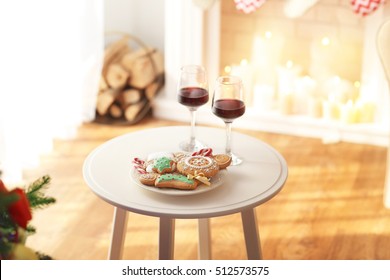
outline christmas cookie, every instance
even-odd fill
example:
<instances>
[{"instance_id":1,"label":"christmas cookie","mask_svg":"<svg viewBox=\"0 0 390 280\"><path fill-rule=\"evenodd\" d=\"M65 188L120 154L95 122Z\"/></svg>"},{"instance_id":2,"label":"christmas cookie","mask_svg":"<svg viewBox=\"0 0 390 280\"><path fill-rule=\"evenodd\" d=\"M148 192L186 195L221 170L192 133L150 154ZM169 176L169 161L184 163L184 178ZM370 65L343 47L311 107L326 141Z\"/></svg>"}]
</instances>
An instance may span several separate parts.
<instances>
[{"instance_id":1,"label":"christmas cookie","mask_svg":"<svg viewBox=\"0 0 390 280\"><path fill-rule=\"evenodd\" d=\"M200 156L190 156L188 157L182 158L177 164L177 170L181 173L185 175L192 175L194 176L202 174L204 176L208 178L210 178L217 174L219 170L219 167L217 163L214 159L210 157Z\"/></svg>"},{"instance_id":2,"label":"christmas cookie","mask_svg":"<svg viewBox=\"0 0 390 280\"><path fill-rule=\"evenodd\" d=\"M145 171L149 173L155 172L153 170L155 161L154 159L152 160L146 161L144 165L145 167Z\"/></svg>"},{"instance_id":3,"label":"christmas cookie","mask_svg":"<svg viewBox=\"0 0 390 280\"><path fill-rule=\"evenodd\" d=\"M173 159L177 162L179 162L182 158L190 156L190 154L186 152L177 152L173 154Z\"/></svg>"},{"instance_id":4,"label":"christmas cookie","mask_svg":"<svg viewBox=\"0 0 390 280\"><path fill-rule=\"evenodd\" d=\"M197 188L198 183L196 180L187 178L187 176L180 174L175 173L171 173L169 174L165 174L158 176L158 177L155 182L155 186L159 188L172 188L184 190L193 190Z\"/></svg>"},{"instance_id":5,"label":"christmas cookie","mask_svg":"<svg viewBox=\"0 0 390 280\"><path fill-rule=\"evenodd\" d=\"M153 171L160 174L171 173L175 171L176 167L176 163L171 158L165 157L160 157L162 158L155 159L153 165Z\"/></svg>"},{"instance_id":6,"label":"christmas cookie","mask_svg":"<svg viewBox=\"0 0 390 280\"><path fill-rule=\"evenodd\" d=\"M145 161L142 160L138 158L134 158L132 162L133 162L133 166L137 173L142 174L148 173L147 172L145 166Z\"/></svg>"},{"instance_id":7,"label":"christmas cookie","mask_svg":"<svg viewBox=\"0 0 390 280\"><path fill-rule=\"evenodd\" d=\"M218 154L213 156L214 159L217 163L220 169L224 169L228 167L231 163L232 158L229 155L225 154Z\"/></svg>"},{"instance_id":8,"label":"christmas cookie","mask_svg":"<svg viewBox=\"0 0 390 280\"><path fill-rule=\"evenodd\" d=\"M210 148L205 148L201 149L197 151L192 153L191 155L194 156L206 156L210 157L214 156L212 154L213 150Z\"/></svg>"},{"instance_id":9,"label":"christmas cookie","mask_svg":"<svg viewBox=\"0 0 390 280\"><path fill-rule=\"evenodd\" d=\"M173 153L165 151L160 151L162 152L155 152L148 155L145 161L145 168L146 172L150 173L153 172L157 172L153 170L155 162L160 158L166 157L165 158L173 159L174 156Z\"/></svg>"},{"instance_id":10,"label":"christmas cookie","mask_svg":"<svg viewBox=\"0 0 390 280\"><path fill-rule=\"evenodd\" d=\"M150 186L154 186L155 184L156 179L158 178L159 174L155 173L145 173L147 174L142 174L139 176L139 180L142 184Z\"/></svg>"}]
</instances>

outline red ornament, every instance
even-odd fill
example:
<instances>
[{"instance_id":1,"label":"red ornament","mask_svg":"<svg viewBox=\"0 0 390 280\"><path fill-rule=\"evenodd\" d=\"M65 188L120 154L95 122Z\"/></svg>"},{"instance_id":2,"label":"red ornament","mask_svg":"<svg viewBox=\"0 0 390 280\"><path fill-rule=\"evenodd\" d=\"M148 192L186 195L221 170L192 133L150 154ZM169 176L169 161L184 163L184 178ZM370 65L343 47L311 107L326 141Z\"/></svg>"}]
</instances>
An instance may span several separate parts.
<instances>
[{"instance_id":1,"label":"red ornament","mask_svg":"<svg viewBox=\"0 0 390 280\"><path fill-rule=\"evenodd\" d=\"M249 13L253 12L263 5L266 1L267 0L234 0L236 5L237 10L243 11L243 12L248 14Z\"/></svg>"},{"instance_id":2,"label":"red ornament","mask_svg":"<svg viewBox=\"0 0 390 280\"><path fill-rule=\"evenodd\" d=\"M354 12L363 16L365 16L371 13L377 9L380 5L385 3L385 0L352 0L351 2L353 9Z\"/></svg>"},{"instance_id":3,"label":"red ornament","mask_svg":"<svg viewBox=\"0 0 390 280\"><path fill-rule=\"evenodd\" d=\"M16 188L9 193L11 194L15 194L19 196L19 198L15 203L11 204L8 208L9 213L12 219L21 227L25 229L26 229L28 221L30 221L32 218L29 202L24 191L20 188Z\"/></svg>"},{"instance_id":4,"label":"red ornament","mask_svg":"<svg viewBox=\"0 0 390 280\"><path fill-rule=\"evenodd\" d=\"M31 215L30 205L25 193L23 189L17 188L9 192L5 187L4 183L0 180L0 191L5 194L10 195L14 194L14 195L18 196L18 200L12 203L8 206L8 212L12 220L21 227L25 229L26 229L28 221L32 220L32 213Z\"/></svg>"}]
</instances>

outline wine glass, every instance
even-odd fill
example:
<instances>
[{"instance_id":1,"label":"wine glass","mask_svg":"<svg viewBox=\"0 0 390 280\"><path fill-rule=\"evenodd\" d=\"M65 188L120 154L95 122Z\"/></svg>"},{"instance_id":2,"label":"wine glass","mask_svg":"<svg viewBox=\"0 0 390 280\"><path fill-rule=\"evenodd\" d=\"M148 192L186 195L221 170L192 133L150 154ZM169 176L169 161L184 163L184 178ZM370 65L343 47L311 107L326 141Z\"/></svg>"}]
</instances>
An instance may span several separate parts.
<instances>
[{"instance_id":1,"label":"wine glass","mask_svg":"<svg viewBox=\"0 0 390 280\"><path fill-rule=\"evenodd\" d=\"M241 159L231 152L231 129L233 120L241 116L245 113L244 92L243 86L241 78L234 76L222 76L217 79L214 91L212 102L212 111L215 115L219 117L225 122L226 126L226 144L225 153L232 157L232 161L231 165L238 165L242 163L242 159Z\"/></svg>"},{"instance_id":2,"label":"wine glass","mask_svg":"<svg viewBox=\"0 0 390 280\"><path fill-rule=\"evenodd\" d=\"M199 107L207 103L209 99L208 85L207 80L206 73L205 69L201 66L197 65L187 65L180 68L180 76L178 86L178 102L188 108L190 112L191 116L191 125L190 138L180 143L180 148L185 151L190 152L196 151L206 146L196 139L195 134L196 112Z\"/></svg>"}]
</instances>

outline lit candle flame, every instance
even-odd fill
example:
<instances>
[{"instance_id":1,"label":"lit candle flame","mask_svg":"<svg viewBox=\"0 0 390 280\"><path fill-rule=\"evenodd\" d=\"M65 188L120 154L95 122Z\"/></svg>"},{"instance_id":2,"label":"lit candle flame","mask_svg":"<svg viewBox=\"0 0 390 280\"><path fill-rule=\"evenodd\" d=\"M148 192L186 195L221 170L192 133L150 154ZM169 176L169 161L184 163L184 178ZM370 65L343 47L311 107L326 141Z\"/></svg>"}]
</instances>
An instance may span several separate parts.
<instances>
[{"instance_id":1,"label":"lit candle flame","mask_svg":"<svg viewBox=\"0 0 390 280\"><path fill-rule=\"evenodd\" d=\"M330 39L327 37L323 37L321 41L322 45L325 46L329 46L330 44Z\"/></svg>"},{"instance_id":2,"label":"lit candle flame","mask_svg":"<svg viewBox=\"0 0 390 280\"><path fill-rule=\"evenodd\" d=\"M242 59L240 63L241 66L245 66L248 65L248 60L246 59Z\"/></svg>"},{"instance_id":3,"label":"lit candle flame","mask_svg":"<svg viewBox=\"0 0 390 280\"><path fill-rule=\"evenodd\" d=\"M293 67L293 61L289 60L288 60L286 64L286 66L289 70L290 69Z\"/></svg>"},{"instance_id":4,"label":"lit candle flame","mask_svg":"<svg viewBox=\"0 0 390 280\"><path fill-rule=\"evenodd\" d=\"M361 84L360 81L355 81L354 84L355 88L360 88Z\"/></svg>"}]
</instances>

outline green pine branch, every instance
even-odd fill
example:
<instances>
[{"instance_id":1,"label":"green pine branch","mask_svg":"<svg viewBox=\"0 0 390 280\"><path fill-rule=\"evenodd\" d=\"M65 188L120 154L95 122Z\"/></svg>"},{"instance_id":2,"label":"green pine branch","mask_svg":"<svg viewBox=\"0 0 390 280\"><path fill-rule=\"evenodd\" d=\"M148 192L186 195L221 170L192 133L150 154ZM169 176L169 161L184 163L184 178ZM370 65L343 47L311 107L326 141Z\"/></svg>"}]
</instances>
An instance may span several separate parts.
<instances>
[{"instance_id":1,"label":"green pine branch","mask_svg":"<svg viewBox=\"0 0 390 280\"><path fill-rule=\"evenodd\" d=\"M6 210L8 206L9 205L17 201L20 198L17 195L13 194L8 194L0 193L0 211L2 212Z\"/></svg>"},{"instance_id":2,"label":"green pine branch","mask_svg":"<svg viewBox=\"0 0 390 280\"><path fill-rule=\"evenodd\" d=\"M10 217L8 210L8 206L18 200L19 196L15 194L10 193L0 192L0 259L7 259L14 243L13 236L17 236L18 227L14 220ZM30 205L31 210L38 208L42 208L54 203L56 202L55 198L51 197L45 195L45 191L50 183L51 178L47 175L38 179L32 183L25 189L25 193ZM26 229L26 233L30 235L36 232L36 228L29 224Z\"/></svg>"},{"instance_id":3,"label":"green pine branch","mask_svg":"<svg viewBox=\"0 0 390 280\"><path fill-rule=\"evenodd\" d=\"M15 227L15 223L11 218L9 215L8 210L8 206L13 203L17 201L19 198L16 194L10 194L0 193L0 236L2 236L1 231L4 227L4 229L13 228Z\"/></svg>"},{"instance_id":4,"label":"green pine branch","mask_svg":"<svg viewBox=\"0 0 390 280\"><path fill-rule=\"evenodd\" d=\"M36 228L33 226L29 224L28 226L27 224L26 232L29 234L35 234L36 232Z\"/></svg>"},{"instance_id":5,"label":"green pine branch","mask_svg":"<svg viewBox=\"0 0 390 280\"><path fill-rule=\"evenodd\" d=\"M36 181L30 184L26 191L26 195L29 201L31 209L42 208L46 207L47 206L56 202L55 198L46 196L44 192L47 188L51 180L51 178L47 175L46 175L36 180Z\"/></svg>"}]
</instances>

